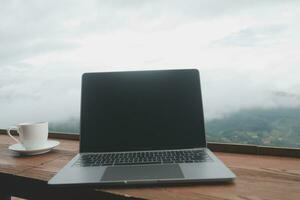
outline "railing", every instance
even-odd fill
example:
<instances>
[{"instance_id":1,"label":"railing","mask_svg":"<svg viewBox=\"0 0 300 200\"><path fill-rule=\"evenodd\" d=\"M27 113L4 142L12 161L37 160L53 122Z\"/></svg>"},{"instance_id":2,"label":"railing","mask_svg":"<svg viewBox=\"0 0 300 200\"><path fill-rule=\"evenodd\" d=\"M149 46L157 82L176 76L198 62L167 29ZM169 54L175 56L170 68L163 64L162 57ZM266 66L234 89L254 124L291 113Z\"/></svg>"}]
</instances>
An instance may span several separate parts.
<instances>
[{"instance_id":1,"label":"railing","mask_svg":"<svg viewBox=\"0 0 300 200\"><path fill-rule=\"evenodd\" d=\"M300 158L300 148L277 147L255 145L243 144L224 143L208 142L208 148L213 151L218 152L238 153L243 154L268 155L273 156L297 157ZM80 139L80 135L77 133L72 133L54 132L50 132L49 134L49 138L65 139L78 140ZM0 134L6 134L6 130L4 129L0 129ZM12 135L17 135L16 131L12 131Z\"/></svg>"}]
</instances>

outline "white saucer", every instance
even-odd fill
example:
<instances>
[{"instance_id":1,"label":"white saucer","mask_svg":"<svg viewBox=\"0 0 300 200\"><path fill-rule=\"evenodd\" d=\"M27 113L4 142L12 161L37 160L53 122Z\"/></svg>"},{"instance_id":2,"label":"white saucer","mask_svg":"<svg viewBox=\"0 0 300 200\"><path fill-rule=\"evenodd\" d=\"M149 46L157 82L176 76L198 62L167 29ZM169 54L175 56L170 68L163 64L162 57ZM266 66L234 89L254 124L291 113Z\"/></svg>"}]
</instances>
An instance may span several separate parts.
<instances>
[{"instance_id":1,"label":"white saucer","mask_svg":"<svg viewBox=\"0 0 300 200\"><path fill-rule=\"evenodd\" d=\"M9 146L9 150L11 150L20 154L25 155L35 155L42 154L48 152L55 147L61 143L58 141L52 140L48 140L44 146L38 149L29 149L31 150L25 149L25 147L21 144L20 143L14 144Z\"/></svg>"}]
</instances>

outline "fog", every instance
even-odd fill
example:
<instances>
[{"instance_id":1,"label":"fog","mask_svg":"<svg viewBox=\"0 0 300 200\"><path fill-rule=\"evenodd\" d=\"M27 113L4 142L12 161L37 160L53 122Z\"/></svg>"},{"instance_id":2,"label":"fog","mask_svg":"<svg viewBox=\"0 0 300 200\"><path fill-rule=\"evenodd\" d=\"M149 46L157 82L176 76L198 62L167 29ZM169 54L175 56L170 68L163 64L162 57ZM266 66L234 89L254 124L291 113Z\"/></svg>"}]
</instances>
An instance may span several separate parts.
<instances>
[{"instance_id":1,"label":"fog","mask_svg":"<svg viewBox=\"0 0 300 200\"><path fill-rule=\"evenodd\" d=\"M16 123L28 121L57 121L79 116L81 73L93 71L114 71L156 69L196 68L200 69L206 119L218 118L241 109L254 108L292 107L300 105L300 36L299 20L300 16L300 1L235 1L231 0L219 1L215 0L211 1L120 1L31 1L1 0L0 17L0 129Z\"/></svg>"}]
</instances>

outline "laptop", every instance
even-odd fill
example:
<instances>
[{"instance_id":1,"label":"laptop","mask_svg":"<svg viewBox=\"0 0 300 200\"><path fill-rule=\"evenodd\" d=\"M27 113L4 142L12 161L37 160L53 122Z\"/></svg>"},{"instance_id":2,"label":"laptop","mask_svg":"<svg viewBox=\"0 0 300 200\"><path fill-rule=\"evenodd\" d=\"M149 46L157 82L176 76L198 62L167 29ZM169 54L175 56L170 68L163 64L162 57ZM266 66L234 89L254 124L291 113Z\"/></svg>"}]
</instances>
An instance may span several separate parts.
<instances>
[{"instance_id":1,"label":"laptop","mask_svg":"<svg viewBox=\"0 0 300 200\"><path fill-rule=\"evenodd\" d=\"M80 134L80 152L47 183L54 185L76 185L80 184L97 185L127 185L195 182L232 181L235 177L234 173L230 170L207 148L199 74L198 69L183 69L177 70L132 71L122 72L86 73L82 76Z\"/></svg>"}]
</instances>

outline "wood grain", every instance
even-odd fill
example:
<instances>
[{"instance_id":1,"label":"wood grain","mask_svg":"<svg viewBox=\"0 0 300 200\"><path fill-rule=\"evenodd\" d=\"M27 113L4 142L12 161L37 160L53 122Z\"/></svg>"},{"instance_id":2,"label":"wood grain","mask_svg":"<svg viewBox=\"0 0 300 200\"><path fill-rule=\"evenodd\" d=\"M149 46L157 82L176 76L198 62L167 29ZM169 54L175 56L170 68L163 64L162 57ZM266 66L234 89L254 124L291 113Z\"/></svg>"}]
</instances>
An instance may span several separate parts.
<instances>
[{"instance_id":1,"label":"wood grain","mask_svg":"<svg viewBox=\"0 0 300 200\"><path fill-rule=\"evenodd\" d=\"M209 200L213 199L222 200L226 199L249 200L283 199L288 200L300 200L300 158L277 157L227 153L218 152L216 155L237 175L237 179L233 183L225 184L198 184L177 186L122 188L103 188L95 189L100 193L109 194L126 197L133 197L145 199L185 199L189 200L200 199L205 199ZM58 171L77 153L79 148L78 141L72 140L58 139L61 143L56 149L46 154L29 157L20 156L8 150L8 146L14 143L9 137L0 134L0 174L4 174L15 175L16 177L44 182L48 181Z\"/></svg>"}]
</instances>

